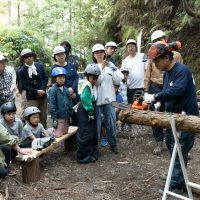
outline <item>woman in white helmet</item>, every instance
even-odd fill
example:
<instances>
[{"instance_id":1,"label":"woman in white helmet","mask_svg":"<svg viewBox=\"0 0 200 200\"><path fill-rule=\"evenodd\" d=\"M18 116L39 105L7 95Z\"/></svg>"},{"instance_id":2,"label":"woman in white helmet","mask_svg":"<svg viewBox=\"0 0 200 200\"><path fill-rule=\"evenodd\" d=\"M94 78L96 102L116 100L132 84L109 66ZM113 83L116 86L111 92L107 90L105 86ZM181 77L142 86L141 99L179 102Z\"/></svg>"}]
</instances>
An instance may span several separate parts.
<instances>
[{"instance_id":1,"label":"woman in white helmet","mask_svg":"<svg viewBox=\"0 0 200 200\"><path fill-rule=\"evenodd\" d=\"M117 147L116 134L116 116L115 111L112 105L111 106L111 102L116 100L115 90L113 82L117 81L121 81L124 77L120 70L111 62L106 62L105 59L106 58L105 49L103 45L101 44L95 44L92 48L92 54L94 63L96 63L100 69L101 73L101 74L98 79L97 84L97 131L99 139L100 137L102 123L102 120L104 120L108 142L110 144L111 148L111 149L114 153L118 153Z\"/></svg>"}]
</instances>

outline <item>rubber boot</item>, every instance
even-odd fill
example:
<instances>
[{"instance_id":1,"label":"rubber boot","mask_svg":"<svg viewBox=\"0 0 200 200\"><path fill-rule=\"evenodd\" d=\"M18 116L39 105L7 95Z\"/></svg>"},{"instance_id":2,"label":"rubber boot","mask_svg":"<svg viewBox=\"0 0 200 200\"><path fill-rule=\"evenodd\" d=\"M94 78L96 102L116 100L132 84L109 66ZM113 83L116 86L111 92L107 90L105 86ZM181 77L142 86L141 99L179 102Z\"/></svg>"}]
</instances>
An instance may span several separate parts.
<instances>
[{"instance_id":1,"label":"rubber boot","mask_svg":"<svg viewBox=\"0 0 200 200\"><path fill-rule=\"evenodd\" d=\"M156 155L161 155L161 154L163 150L163 141L158 141L160 142L157 142L156 146L153 151L153 154Z\"/></svg>"}]
</instances>

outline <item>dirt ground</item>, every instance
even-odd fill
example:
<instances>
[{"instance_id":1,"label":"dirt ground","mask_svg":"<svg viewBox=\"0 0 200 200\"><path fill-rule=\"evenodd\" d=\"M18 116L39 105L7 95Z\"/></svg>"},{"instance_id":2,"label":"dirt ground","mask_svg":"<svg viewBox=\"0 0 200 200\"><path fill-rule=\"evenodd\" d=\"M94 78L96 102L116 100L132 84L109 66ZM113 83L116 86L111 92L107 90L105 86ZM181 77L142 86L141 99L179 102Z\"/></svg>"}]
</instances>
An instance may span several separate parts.
<instances>
[{"instance_id":1,"label":"dirt ground","mask_svg":"<svg viewBox=\"0 0 200 200\"><path fill-rule=\"evenodd\" d=\"M120 152L117 156L111 152L108 146L100 149L102 154L98 161L94 163L86 164L82 165L76 162L76 152L66 154L64 151L62 146L54 151L47 154L42 158L40 159L41 169L41 179L37 183L27 184L22 183L22 179L20 166L19 162L15 164L18 173L16 177L10 177L0 181L0 189L2 193L7 185L10 200L48 200L114 200L155 200L163 198L157 191L166 183L159 177L168 170L169 162L168 151L165 149L162 156L155 156L151 154L154 146L154 141L152 137L152 132L150 127L145 127L134 125L132 130L127 133L119 133L119 148ZM200 137L197 137L193 150L191 151L192 159L189 163L188 168L189 178L190 180L200 184L200 167L199 163L200 143ZM195 199L200 199L200 196L195 196ZM172 200L176 198L168 198Z\"/></svg>"}]
</instances>

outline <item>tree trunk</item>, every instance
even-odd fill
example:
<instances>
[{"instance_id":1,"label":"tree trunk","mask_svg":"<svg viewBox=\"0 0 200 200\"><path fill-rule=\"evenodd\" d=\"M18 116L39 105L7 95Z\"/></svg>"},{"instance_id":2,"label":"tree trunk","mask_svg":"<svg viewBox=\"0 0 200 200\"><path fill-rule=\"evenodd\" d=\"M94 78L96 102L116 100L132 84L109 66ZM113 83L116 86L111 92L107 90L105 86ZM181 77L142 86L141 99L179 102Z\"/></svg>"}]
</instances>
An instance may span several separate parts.
<instances>
[{"instance_id":1,"label":"tree trunk","mask_svg":"<svg viewBox=\"0 0 200 200\"><path fill-rule=\"evenodd\" d=\"M148 111L144 111L131 109L127 109L120 112L119 118L122 122L132 124L144 125L149 126L155 126L163 128L171 128L169 118L170 115L173 115L175 119L176 125L177 130L187 131L196 133L200 133L200 118L196 116L188 115L184 115L173 113L162 112Z\"/></svg>"},{"instance_id":2,"label":"tree trunk","mask_svg":"<svg viewBox=\"0 0 200 200\"><path fill-rule=\"evenodd\" d=\"M199 14L196 10L196 12L192 10L188 4L188 1L186 0L182 0L183 6L187 14L192 17L196 18L200 18L200 12Z\"/></svg>"},{"instance_id":3,"label":"tree trunk","mask_svg":"<svg viewBox=\"0 0 200 200\"><path fill-rule=\"evenodd\" d=\"M40 178L40 170L39 157L36 158L30 162L22 162L22 172L23 182L25 183L29 183L38 181Z\"/></svg>"}]
</instances>

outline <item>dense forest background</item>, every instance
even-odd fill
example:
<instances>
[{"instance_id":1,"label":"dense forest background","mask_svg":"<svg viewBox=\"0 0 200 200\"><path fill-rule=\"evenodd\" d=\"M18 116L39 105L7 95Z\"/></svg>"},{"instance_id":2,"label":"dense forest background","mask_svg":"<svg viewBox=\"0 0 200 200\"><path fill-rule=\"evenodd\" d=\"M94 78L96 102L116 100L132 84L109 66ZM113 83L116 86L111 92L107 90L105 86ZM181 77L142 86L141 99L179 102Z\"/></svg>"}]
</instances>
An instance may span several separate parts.
<instances>
[{"instance_id":1,"label":"dense forest background","mask_svg":"<svg viewBox=\"0 0 200 200\"><path fill-rule=\"evenodd\" d=\"M136 38L140 31L143 30L142 41L142 51L150 40L150 36L152 32L158 29L164 30L170 40L180 40L183 46L180 53L182 54L185 63L191 67L193 71L196 83L198 89L200 89L200 71L199 67L200 59L200 1L198 0L102 0L97 1L93 0L23 0L0 0L1 4L0 11L0 51L9 53L10 64L17 67L19 55L22 49L28 47L34 50L37 54L39 59L45 63L48 68L52 63L52 51L54 47L64 40L68 40L72 44L73 52L81 57L83 68L86 63L91 61L91 48L94 43L99 42L104 44L110 40L116 41L119 47L116 56L119 65L125 53L125 41L129 38Z\"/></svg>"}]
</instances>

